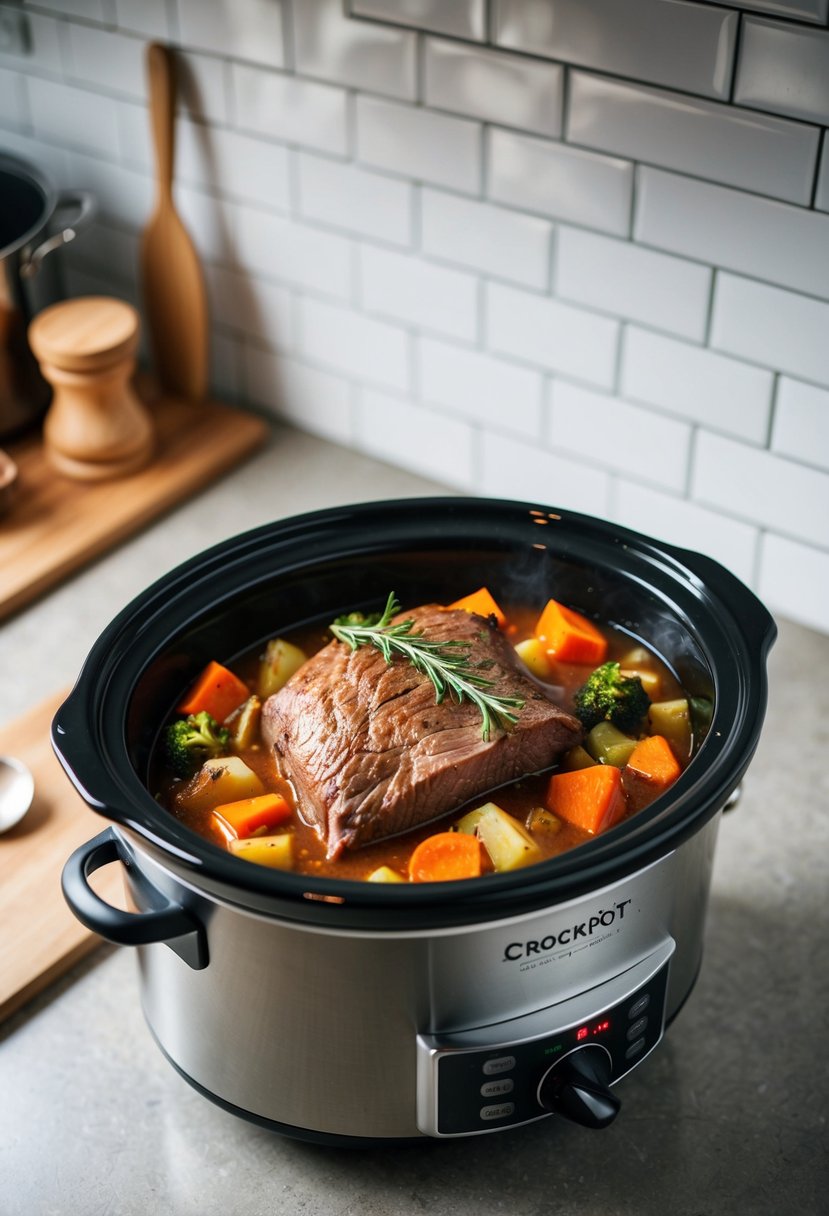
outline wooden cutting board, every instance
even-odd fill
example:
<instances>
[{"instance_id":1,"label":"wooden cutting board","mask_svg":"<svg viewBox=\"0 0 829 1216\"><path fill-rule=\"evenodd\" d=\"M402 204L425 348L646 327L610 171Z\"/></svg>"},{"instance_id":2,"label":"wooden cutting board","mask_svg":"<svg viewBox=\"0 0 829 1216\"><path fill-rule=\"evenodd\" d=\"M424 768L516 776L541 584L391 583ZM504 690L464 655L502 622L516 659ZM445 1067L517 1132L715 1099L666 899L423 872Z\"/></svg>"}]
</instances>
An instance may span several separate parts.
<instances>
[{"instance_id":1,"label":"wooden cutting board","mask_svg":"<svg viewBox=\"0 0 829 1216\"><path fill-rule=\"evenodd\" d=\"M13 829L0 836L0 1021L10 1015L102 941L79 923L66 905L59 885L63 864L74 849L106 828L106 821L90 810L75 791L52 752L49 736L51 720L69 690L64 690L0 730L0 753L14 755L28 764L35 778L35 799L27 816ZM94 878L95 890L115 906L124 907L120 866L104 867Z\"/></svg>"},{"instance_id":2,"label":"wooden cutting board","mask_svg":"<svg viewBox=\"0 0 829 1216\"><path fill-rule=\"evenodd\" d=\"M69 480L56 474L47 462L39 436L28 438L7 449L19 467L19 480L11 509L0 523L0 621L82 566L134 533L157 516L204 487L264 443L269 428L265 419L211 400L195 403L176 398L159 398L150 407L157 429L157 450L151 463L139 472L110 481L92 483Z\"/></svg>"}]
</instances>

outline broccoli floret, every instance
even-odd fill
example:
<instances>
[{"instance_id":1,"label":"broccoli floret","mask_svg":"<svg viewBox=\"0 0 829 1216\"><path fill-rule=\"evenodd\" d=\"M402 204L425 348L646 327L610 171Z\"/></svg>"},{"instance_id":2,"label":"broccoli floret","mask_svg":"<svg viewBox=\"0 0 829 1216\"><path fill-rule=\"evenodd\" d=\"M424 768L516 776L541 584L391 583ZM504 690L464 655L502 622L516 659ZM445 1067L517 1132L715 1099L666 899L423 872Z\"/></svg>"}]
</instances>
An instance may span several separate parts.
<instances>
[{"instance_id":1,"label":"broccoli floret","mask_svg":"<svg viewBox=\"0 0 829 1216\"><path fill-rule=\"evenodd\" d=\"M181 778L190 778L204 761L220 755L229 742L229 731L219 725L209 713L203 711L175 721L166 728L164 740L166 756L175 775Z\"/></svg>"},{"instance_id":2,"label":"broccoli floret","mask_svg":"<svg viewBox=\"0 0 829 1216\"><path fill-rule=\"evenodd\" d=\"M639 677L622 677L619 663L610 661L603 664L593 671L587 681L574 694L575 712L588 731L602 720L610 721L622 731L633 731L645 716L651 703Z\"/></svg>"}]
</instances>

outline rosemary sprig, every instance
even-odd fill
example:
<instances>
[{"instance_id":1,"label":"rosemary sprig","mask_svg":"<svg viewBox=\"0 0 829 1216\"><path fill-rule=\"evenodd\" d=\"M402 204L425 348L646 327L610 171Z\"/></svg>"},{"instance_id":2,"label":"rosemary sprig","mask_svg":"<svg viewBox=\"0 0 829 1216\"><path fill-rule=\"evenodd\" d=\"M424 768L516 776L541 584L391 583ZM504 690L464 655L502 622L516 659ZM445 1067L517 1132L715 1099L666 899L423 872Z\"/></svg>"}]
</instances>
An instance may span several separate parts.
<instances>
[{"instance_id":1,"label":"rosemary sprig","mask_svg":"<svg viewBox=\"0 0 829 1216\"><path fill-rule=\"evenodd\" d=\"M447 692L451 692L459 704L466 699L476 705L482 716L482 740L489 743L493 725L505 731L518 720L513 710L521 711L525 702L521 697L500 697L488 691L495 683L480 673L492 665L490 660L472 664L469 655L471 643L458 640L432 640L425 637L422 631L413 632L414 620L408 619L392 625L391 620L400 610L400 605L392 591L382 614L363 615L357 612L338 617L329 627L335 637L355 651L362 645L371 645L381 652L386 662L391 664L396 654L408 660L415 669L428 677L435 688L437 705L442 703Z\"/></svg>"}]
</instances>

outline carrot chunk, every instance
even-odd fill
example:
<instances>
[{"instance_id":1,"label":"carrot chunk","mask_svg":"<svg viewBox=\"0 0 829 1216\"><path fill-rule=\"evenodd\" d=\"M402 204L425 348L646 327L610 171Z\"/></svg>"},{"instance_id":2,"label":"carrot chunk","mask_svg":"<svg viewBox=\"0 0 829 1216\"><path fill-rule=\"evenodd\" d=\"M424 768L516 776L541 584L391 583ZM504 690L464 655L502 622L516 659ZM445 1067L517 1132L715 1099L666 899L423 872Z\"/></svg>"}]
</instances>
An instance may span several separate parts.
<instances>
[{"instance_id":1,"label":"carrot chunk","mask_svg":"<svg viewBox=\"0 0 829 1216\"><path fill-rule=\"evenodd\" d=\"M592 834L597 834L612 826L624 816L626 806L620 769L610 765L594 765L590 767L554 774L550 779L545 800L548 808L561 818Z\"/></svg>"},{"instance_id":2,"label":"carrot chunk","mask_svg":"<svg viewBox=\"0 0 829 1216\"><path fill-rule=\"evenodd\" d=\"M651 735L638 743L628 759L627 768L662 790L666 789L680 776L681 768L666 738L660 735Z\"/></svg>"},{"instance_id":3,"label":"carrot chunk","mask_svg":"<svg viewBox=\"0 0 829 1216\"><path fill-rule=\"evenodd\" d=\"M409 860L409 876L412 882L427 882L453 880L477 877L481 874L481 846L476 836L458 832L442 832L428 837L415 848Z\"/></svg>"},{"instance_id":4,"label":"carrot chunk","mask_svg":"<svg viewBox=\"0 0 829 1216\"><path fill-rule=\"evenodd\" d=\"M498 622L499 627L504 628L507 622L507 618L487 588L483 587L478 590L452 603L449 607L453 609L460 609L486 617L494 615Z\"/></svg>"},{"instance_id":5,"label":"carrot chunk","mask_svg":"<svg viewBox=\"0 0 829 1216\"><path fill-rule=\"evenodd\" d=\"M246 684L227 668L212 660L205 668L177 708L179 713L192 714L206 711L220 724L239 706L249 698L250 691Z\"/></svg>"},{"instance_id":6,"label":"carrot chunk","mask_svg":"<svg viewBox=\"0 0 829 1216\"><path fill-rule=\"evenodd\" d=\"M607 641L595 625L582 615L550 598L535 626L534 634L545 643L548 655L559 661L599 665L604 661L607 650Z\"/></svg>"},{"instance_id":7,"label":"carrot chunk","mask_svg":"<svg viewBox=\"0 0 829 1216\"><path fill-rule=\"evenodd\" d=\"M216 806L212 813L218 827L229 842L236 839L248 838L261 829L271 830L291 818L292 810L287 800L279 794L270 793Z\"/></svg>"}]
</instances>

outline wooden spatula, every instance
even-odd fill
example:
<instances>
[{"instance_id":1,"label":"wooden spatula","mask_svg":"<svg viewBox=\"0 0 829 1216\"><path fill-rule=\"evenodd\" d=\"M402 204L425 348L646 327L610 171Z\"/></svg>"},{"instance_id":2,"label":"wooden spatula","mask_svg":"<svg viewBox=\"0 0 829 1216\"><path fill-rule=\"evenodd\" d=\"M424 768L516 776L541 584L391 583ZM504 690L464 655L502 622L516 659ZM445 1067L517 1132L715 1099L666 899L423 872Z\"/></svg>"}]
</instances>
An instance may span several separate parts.
<instances>
[{"instance_id":1,"label":"wooden spatula","mask_svg":"<svg viewBox=\"0 0 829 1216\"><path fill-rule=\"evenodd\" d=\"M160 43L150 43L147 50L147 66L151 123L156 162L157 194L155 208L143 235L141 262L145 308L156 373L162 390L192 400L203 399L207 388L208 360L208 310L202 269L194 245L176 210L172 194L174 154L175 62L172 52Z\"/></svg>"}]
</instances>

